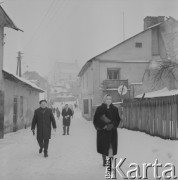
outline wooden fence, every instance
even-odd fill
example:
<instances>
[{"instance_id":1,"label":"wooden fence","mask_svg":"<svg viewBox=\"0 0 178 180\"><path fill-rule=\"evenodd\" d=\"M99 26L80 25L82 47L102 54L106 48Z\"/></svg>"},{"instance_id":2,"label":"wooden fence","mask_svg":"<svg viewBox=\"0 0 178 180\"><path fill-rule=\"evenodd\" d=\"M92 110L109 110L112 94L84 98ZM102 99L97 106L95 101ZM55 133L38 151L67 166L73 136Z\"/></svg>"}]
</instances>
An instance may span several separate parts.
<instances>
[{"instance_id":1,"label":"wooden fence","mask_svg":"<svg viewBox=\"0 0 178 180\"><path fill-rule=\"evenodd\" d=\"M136 130L147 133L153 136L157 136L166 139L178 139L178 95L174 96L166 97L161 97L142 99L124 100L123 107L123 112L122 116L123 120L121 123L121 127L132 130Z\"/></svg>"}]
</instances>

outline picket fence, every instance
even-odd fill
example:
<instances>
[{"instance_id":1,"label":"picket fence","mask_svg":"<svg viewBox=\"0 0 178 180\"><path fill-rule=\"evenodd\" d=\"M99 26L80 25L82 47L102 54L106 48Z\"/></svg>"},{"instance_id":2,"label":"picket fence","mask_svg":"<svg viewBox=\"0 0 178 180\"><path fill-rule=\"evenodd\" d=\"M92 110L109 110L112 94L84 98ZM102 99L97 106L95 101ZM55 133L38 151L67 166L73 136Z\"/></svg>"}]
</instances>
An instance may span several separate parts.
<instances>
[{"instance_id":1,"label":"picket fence","mask_svg":"<svg viewBox=\"0 0 178 180\"><path fill-rule=\"evenodd\" d=\"M170 139L174 140L178 139L178 95L174 95L176 96L163 97L149 98L124 100L122 110L122 119L120 127L128 129L133 130L144 132L149 134L153 136L157 136L166 139Z\"/></svg>"}]
</instances>

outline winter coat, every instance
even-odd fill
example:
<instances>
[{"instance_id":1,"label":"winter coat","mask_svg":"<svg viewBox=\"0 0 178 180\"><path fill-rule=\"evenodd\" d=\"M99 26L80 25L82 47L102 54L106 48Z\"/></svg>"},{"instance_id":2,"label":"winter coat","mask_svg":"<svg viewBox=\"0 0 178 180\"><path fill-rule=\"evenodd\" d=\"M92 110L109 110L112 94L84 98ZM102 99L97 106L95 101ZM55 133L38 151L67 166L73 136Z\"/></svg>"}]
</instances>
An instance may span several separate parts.
<instances>
[{"instance_id":1,"label":"winter coat","mask_svg":"<svg viewBox=\"0 0 178 180\"><path fill-rule=\"evenodd\" d=\"M62 111L63 121L63 125L66 126L70 126L71 116L73 116L73 115L72 111L69 107L67 111L66 111L65 107ZM67 116L69 117L66 117Z\"/></svg>"},{"instance_id":2,"label":"winter coat","mask_svg":"<svg viewBox=\"0 0 178 180\"><path fill-rule=\"evenodd\" d=\"M93 123L97 131L97 152L104 155L108 156L109 150L110 145L112 145L113 153L113 155L116 155L117 153L118 138L117 129L121 120L119 114L117 106L116 108L112 103L109 108L110 109L107 109L107 105L103 103L103 104L98 107L94 115ZM104 115L112 121L109 123L106 123L101 117ZM113 126L114 127L110 130L104 129L106 128L108 124L112 124Z\"/></svg>"},{"instance_id":3,"label":"winter coat","mask_svg":"<svg viewBox=\"0 0 178 180\"><path fill-rule=\"evenodd\" d=\"M51 123L54 129L56 128L56 122L51 109L47 108L43 109L41 107L35 110L34 115L31 126L31 129L35 129L36 124L37 126L37 139L50 139L51 137Z\"/></svg>"}]
</instances>

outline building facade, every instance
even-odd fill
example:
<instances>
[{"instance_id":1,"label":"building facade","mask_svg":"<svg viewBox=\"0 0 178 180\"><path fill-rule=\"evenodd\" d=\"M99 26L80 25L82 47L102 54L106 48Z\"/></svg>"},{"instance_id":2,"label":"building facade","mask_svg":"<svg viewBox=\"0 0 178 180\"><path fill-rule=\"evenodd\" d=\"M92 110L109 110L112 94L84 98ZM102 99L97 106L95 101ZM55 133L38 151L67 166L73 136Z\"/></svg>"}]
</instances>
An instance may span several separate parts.
<instances>
[{"instance_id":1,"label":"building facade","mask_svg":"<svg viewBox=\"0 0 178 180\"><path fill-rule=\"evenodd\" d=\"M4 133L13 132L23 128L26 128L31 125L32 119L34 114L34 110L39 107L39 93L43 93L44 91L34 84L17 76L12 74L7 71L3 70L4 87L5 91L4 96Z\"/></svg>"},{"instance_id":2,"label":"building facade","mask_svg":"<svg viewBox=\"0 0 178 180\"><path fill-rule=\"evenodd\" d=\"M132 37L124 41L110 49L98 55L85 63L79 73L80 81L80 107L82 110L83 116L88 119L92 119L92 107L99 105L102 101L103 96L107 93L112 94L114 102L121 102L125 98L132 98L139 94L153 90L160 89L166 86L170 89L173 85L173 81L170 81L170 79L165 79L158 85L154 85L154 80L152 75L150 75L155 68L154 65L162 61L167 59L168 52L173 52L173 44L170 37L176 32L177 21L171 17L167 19L161 16L162 17L152 17L148 17L144 19L144 30ZM121 85L125 86L127 91L125 95L121 97L118 90ZM153 22L151 24L150 22L152 18L153 18ZM168 41L170 41L169 46L167 44ZM176 31L174 33L171 29ZM176 49L175 45L174 49Z\"/></svg>"},{"instance_id":3,"label":"building facade","mask_svg":"<svg viewBox=\"0 0 178 180\"><path fill-rule=\"evenodd\" d=\"M34 109L38 107L39 95L40 92L44 92L44 91L34 84L9 72L5 70L3 70L3 64L4 42L4 27L8 27L13 29L23 31L16 27L16 26L8 16L1 6L0 7L0 42L0 138L3 138L4 134L8 132L17 131L18 129L25 128L31 124Z\"/></svg>"}]
</instances>

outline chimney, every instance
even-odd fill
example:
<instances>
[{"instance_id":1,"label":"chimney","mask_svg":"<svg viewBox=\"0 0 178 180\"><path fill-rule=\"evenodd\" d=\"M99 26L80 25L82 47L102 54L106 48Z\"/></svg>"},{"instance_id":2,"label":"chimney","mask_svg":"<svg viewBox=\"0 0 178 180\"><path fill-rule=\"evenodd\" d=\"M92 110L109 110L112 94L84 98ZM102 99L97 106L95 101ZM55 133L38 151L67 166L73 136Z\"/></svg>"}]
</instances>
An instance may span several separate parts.
<instances>
[{"instance_id":1,"label":"chimney","mask_svg":"<svg viewBox=\"0 0 178 180\"><path fill-rule=\"evenodd\" d=\"M165 16L156 16L158 17L152 16L148 16L144 18L144 30L146 30L148 28L157 24L165 21Z\"/></svg>"}]
</instances>

